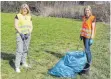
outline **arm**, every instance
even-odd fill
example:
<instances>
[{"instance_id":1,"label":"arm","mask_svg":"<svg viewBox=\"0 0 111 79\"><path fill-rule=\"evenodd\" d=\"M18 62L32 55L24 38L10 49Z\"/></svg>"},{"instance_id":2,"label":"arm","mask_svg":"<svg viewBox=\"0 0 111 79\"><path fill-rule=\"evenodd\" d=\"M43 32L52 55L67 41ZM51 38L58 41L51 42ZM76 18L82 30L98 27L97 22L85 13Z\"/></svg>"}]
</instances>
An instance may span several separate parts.
<instances>
[{"instance_id":1,"label":"arm","mask_svg":"<svg viewBox=\"0 0 111 79\"><path fill-rule=\"evenodd\" d=\"M95 32L96 22L93 22L92 25L92 33L91 38L93 39L95 35Z\"/></svg>"},{"instance_id":2,"label":"arm","mask_svg":"<svg viewBox=\"0 0 111 79\"><path fill-rule=\"evenodd\" d=\"M32 21L31 22L31 26L29 30L30 33L32 33L33 28Z\"/></svg>"},{"instance_id":3,"label":"arm","mask_svg":"<svg viewBox=\"0 0 111 79\"><path fill-rule=\"evenodd\" d=\"M21 33L21 31L19 27L18 26L18 19L15 19L15 21L14 25L16 30L20 33Z\"/></svg>"}]
</instances>

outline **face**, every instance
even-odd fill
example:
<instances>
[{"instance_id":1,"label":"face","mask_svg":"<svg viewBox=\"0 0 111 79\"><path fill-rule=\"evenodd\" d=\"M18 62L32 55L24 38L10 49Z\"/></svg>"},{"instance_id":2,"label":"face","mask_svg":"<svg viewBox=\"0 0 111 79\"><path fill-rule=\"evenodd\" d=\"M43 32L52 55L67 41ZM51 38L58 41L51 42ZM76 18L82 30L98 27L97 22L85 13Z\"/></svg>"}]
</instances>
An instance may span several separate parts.
<instances>
[{"instance_id":1,"label":"face","mask_svg":"<svg viewBox=\"0 0 111 79\"><path fill-rule=\"evenodd\" d=\"M23 8L22 9L22 14L25 15L29 12L28 11L25 7Z\"/></svg>"},{"instance_id":2,"label":"face","mask_svg":"<svg viewBox=\"0 0 111 79\"><path fill-rule=\"evenodd\" d=\"M88 17L92 14L91 13L90 9L86 8L85 11L86 16Z\"/></svg>"}]
</instances>

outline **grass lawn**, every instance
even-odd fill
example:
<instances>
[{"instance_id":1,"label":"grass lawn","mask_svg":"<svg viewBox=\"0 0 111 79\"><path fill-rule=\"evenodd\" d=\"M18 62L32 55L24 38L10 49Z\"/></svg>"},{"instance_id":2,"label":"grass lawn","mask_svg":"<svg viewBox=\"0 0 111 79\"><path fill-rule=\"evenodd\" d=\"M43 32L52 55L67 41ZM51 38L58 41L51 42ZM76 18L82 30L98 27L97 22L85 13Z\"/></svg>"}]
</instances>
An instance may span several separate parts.
<instances>
[{"instance_id":1,"label":"grass lawn","mask_svg":"<svg viewBox=\"0 0 111 79\"><path fill-rule=\"evenodd\" d=\"M21 73L19 74L15 72L13 68L13 64L11 61L14 57L16 50L16 33L14 27L14 18L16 14L6 13L1 13L1 56L1 65L2 67L1 72L2 74L1 75L2 79L71 79L69 78L60 78L52 76L47 73L48 71L48 69L52 68L60 59L61 57L65 55L66 51L71 50L75 50L77 49L77 45L80 44L79 50L83 50L83 44L81 40L79 43L79 38L81 26L81 22L83 21L73 19L59 18L51 17L47 17L33 16L32 19L34 28L32 34L29 53L30 58L37 62L38 63L32 62L33 66L34 67L28 70L21 67ZM109 37L110 30L110 26L108 25L106 25L100 22L97 22L96 25L97 29L96 32L96 36L94 40L94 43L91 48L92 53L93 57L93 61L91 67L90 76L84 75L80 76L78 75L76 79L109 79L110 77L110 55L109 51L110 35Z\"/></svg>"}]
</instances>

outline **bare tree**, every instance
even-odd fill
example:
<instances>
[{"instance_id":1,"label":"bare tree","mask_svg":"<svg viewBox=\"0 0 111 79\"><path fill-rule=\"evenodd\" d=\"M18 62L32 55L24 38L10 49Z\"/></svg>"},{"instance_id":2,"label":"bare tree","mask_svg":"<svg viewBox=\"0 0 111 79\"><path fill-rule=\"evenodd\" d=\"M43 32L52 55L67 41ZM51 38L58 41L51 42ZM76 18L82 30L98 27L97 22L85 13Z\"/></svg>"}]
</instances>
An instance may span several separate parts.
<instances>
[{"instance_id":1,"label":"bare tree","mask_svg":"<svg viewBox=\"0 0 111 79\"><path fill-rule=\"evenodd\" d=\"M99 2L93 1L2 1L1 4L1 11L4 12L18 12L21 5L21 4L26 3L28 4L30 8L32 13L36 15L45 16L61 17L66 18L71 18L80 19L83 14L84 7L88 5L90 5L92 7L93 13L97 18L97 21L100 21L108 23L110 22L110 17L109 19L110 13L110 3L107 1L97 1Z\"/></svg>"}]
</instances>

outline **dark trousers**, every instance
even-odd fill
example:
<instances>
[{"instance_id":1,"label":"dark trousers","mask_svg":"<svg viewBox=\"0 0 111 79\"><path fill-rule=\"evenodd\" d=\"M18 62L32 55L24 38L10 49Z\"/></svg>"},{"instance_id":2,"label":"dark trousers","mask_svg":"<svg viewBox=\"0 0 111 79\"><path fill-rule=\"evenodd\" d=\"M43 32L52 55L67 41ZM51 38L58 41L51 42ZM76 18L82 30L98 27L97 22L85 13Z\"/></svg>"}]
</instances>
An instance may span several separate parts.
<instances>
[{"instance_id":1,"label":"dark trousers","mask_svg":"<svg viewBox=\"0 0 111 79\"><path fill-rule=\"evenodd\" d=\"M87 62L90 64L92 60L92 57L90 49L90 39L88 38L83 37L83 44L84 42L85 51L87 58Z\"/></svg>"}]
</instances>

